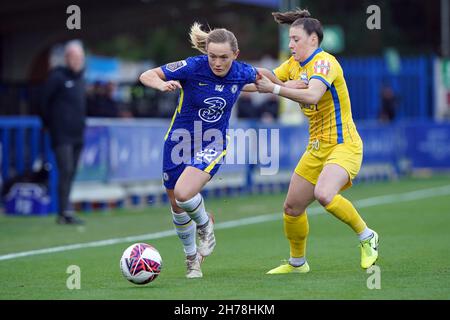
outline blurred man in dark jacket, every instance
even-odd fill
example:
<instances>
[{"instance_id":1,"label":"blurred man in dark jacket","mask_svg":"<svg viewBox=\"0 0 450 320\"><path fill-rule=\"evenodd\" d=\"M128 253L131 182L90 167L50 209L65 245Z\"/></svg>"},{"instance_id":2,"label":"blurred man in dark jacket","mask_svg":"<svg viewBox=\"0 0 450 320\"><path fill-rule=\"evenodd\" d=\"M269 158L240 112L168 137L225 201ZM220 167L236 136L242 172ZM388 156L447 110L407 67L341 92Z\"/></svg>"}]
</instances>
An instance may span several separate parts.
<instances>
[{"instance_id":1,"label":"blurred man in dark jacket","mask_svg":"<svg viewBox=\"0 0 450 320\"><path fill-rule=\"evenodd\" d=\"M42 116L44 127L49 130L53 150L55 154L59 177L58 182L58 212L57 223L62 224L81 224L84 222L69 211L69 198L72 182L75 175L80 154L83 146L86 111L85 83L83 78L84 64L84 51L80 43L75 42L71 42L65 46L65 58L66 66L56 68L52 70L44 87L42 108L43 106Z\"/></svg>"}]
</instances>

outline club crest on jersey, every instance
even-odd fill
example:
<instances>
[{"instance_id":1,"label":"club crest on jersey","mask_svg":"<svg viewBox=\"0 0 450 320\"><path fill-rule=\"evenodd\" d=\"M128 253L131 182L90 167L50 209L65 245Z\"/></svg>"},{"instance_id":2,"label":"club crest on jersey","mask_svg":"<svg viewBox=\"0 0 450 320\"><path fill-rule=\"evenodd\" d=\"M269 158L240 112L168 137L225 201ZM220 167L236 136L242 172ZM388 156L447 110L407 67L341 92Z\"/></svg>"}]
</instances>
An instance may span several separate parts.
<instances>
[{"instance_id":1,"label":"club crest on jersey","mask_svg":"<svg viewBox=\"0 0 450 320\"><path fill-rule=\"evenodd\" d=\"M331 66L329 61L325 60L317 60L314 65L314 72L318 74L322 74L326 76L327 76L330 70Z\"/></svg>"},{"instance_id":2,"label":"club crest on jersey","mask_svg":"<svg viewBox=\"0 0 450 320\"><path fill-rule=\"evenodd\" d=\"M188 63L184 60L180 60L182 61L173 62L166 65L166 69L172 72L174 72L186 66L187 64Z\"/></svg>"},{"instance_id":3,"label":"club crest on jersey","mask_svg":"<svg viewBox=\"0 0 450 320\"><path fill-rule=\"evenodd\" d=\"M209 106L205 108L201 108L198 113L199 117L204 121L209 123L216 122L220 119L224 112L224 109L226 105L226 101L223 98L219 97L211 97L206 99L205 98L204 103Z\"/></svg>"},{"instance_id":4,"label":"club crest on jersey","mask_svg":"<svg viewBox=\"0 0 450 320\"><path fill-rule=\"evenodd\" d=\"M306 84L310 83L309 82L308 77L306 72L302 73L300 75L300 80L304 82Z\"/></svg>"},{"instance_id":5,"label":"club crest on jersey","mask_svg":"<svg viewBox=\"0 0 450 320\"><path fill-rule=\"evenodd\" d=\"M233 85L231 88L231 92L234 94L237 92L238 88L238 86L237 85Z\"/></svg>"}]
</instances>

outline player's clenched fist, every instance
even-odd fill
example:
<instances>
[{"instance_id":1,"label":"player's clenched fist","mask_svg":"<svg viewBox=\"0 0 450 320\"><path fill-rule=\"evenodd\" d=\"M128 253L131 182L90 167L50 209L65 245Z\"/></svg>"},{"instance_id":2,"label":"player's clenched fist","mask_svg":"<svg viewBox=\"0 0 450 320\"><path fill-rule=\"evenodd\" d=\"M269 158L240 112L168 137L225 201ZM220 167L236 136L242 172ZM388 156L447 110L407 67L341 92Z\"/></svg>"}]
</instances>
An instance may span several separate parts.
<instances>
[{"instance_id":1,"label":"player's clenched fist","mask_svg":"<svg viewBox=\"0 0 450 320\"><path fill-rule=\"evenodd\" d=\"M167 81L163 82L163 83L159 89L160 91L165 92L174 91L182 88L181 84L177 81L169 80L171 81Z\"/></svg>"},{"instance_id":2,"label":"player's clenched fist","mask_svg":"<svg viewBox=\"0 0 450 320\"><path fill-rule=\"evenodd\" d=\"M257 91L261 93L268 93L272 92L275 85L272 81L265 76L261 74L260 75L259 79L257 79L255 84L256 84Z\"/></svg>"}]
</instances>

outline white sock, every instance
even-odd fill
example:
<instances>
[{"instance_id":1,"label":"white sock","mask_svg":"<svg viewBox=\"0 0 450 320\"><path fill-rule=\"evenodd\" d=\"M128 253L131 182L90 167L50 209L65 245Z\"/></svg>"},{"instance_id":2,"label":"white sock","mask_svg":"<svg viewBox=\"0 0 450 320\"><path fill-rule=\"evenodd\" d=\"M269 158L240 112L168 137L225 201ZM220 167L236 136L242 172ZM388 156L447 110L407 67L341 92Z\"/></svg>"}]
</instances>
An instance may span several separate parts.
<instances>
[{"instance_id":1,"label":"white sock","mask_svg":"<svg viewBox=\"0 0 450 320\"><path fill-rule=\"evenodd\" d=\"M204 201L200 193L199 193L189 200L182 202L176 200L177 205L181 208L185 210L189 216L193 219L198 226L202 226L209 221L209 217L205 209Z\"/></svg>"},{"instance_id":2,"label":"white sock","mask_svg":"<svg viewBox=\"0 0 450 320\"><path fill-rule=\"evenodd\" d=\"M172 210L173 221L175 228L177 234L183 245L183 248L186 255L187 256L195 255L197 251L196 240L196 224L189 216L186 212L180 213L181 214L176 213Z\"/></svg>"},{"instance_id":3,"label":"white sock","mask_svg":"<svg viewBox=\"0 0 450 320\"><path fill-rule=\"evenodd\" d=\"M361 241L365 240L369 238L373 235L373 230L372 230L367 227L362 231L362 232L358 234L359 240Z\"/></svg>"},{"instance_id":4,"label":"white sock","mask_svg":"<svg viewBox=\"0 0 450 320\"><path fill-rule=\"evenodd\" d=\"M304 264L306 261L304 257L296 258L290 257L289 261L289 265L290 264L295 267L298 267Z\"/></svg>"}]
</instances>

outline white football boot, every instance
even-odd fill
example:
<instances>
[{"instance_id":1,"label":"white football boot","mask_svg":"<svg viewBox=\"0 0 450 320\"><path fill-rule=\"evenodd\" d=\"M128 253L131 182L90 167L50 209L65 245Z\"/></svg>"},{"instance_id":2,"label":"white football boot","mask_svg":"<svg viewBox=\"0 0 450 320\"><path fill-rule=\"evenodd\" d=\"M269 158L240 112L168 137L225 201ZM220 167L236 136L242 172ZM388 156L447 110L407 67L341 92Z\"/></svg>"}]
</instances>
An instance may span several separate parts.
<instances>
[{"instance_id":1,"label":"white football boot","mask_svg":"<svg viewBox=\"0 0 450 320\"><path fill-rule=\"evenodd\" d=\"M186 277L190 279L195 278L202 278L203 275L201 269L201 263L203 262L203 258L198 252L195 257L191 259L191 258L186 257L186 264L187 268Z\"/></svg>"},{"instance_id":2,"label":"white football boot","mask_svg":"<svg viewBox=\"0 0 450 320\"><path fill-rule=\"evenodd\" d=\"M197 233L199 242L198 247L198 252L204 257L206 257L210 255L213 251L216 244L216 242L214 232L214 218L212 214L208 214L209 218L207 225L203 227L197 228Z\"/></svg>"}]
</instances>

